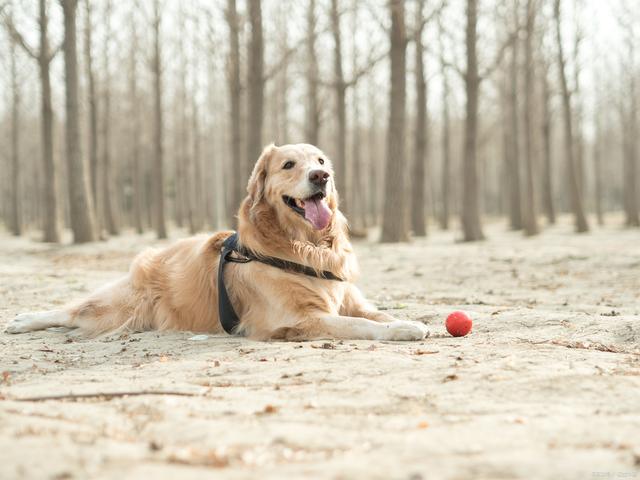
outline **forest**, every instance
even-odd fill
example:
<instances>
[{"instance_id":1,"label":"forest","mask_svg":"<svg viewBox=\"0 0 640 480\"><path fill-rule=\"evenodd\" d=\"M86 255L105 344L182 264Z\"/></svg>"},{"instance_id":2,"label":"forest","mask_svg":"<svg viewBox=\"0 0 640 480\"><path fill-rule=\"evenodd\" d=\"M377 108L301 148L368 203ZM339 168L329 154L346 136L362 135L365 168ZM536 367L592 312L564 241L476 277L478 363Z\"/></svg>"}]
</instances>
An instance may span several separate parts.
<instances>
[{"instance_id":1,"label":"forest","mask_svg":"<svg viewBox=\"0 0 640 480\"><path fill-rule=\"evenodd\" d=\"M7 231L47 242L63 242L68 231L74 243L97 241L127 231L152 232L164 239L174 227L192 233L232 226L252 167L265 143L313 143L333 158L341 204L355 237L377 229L382 242L396 242L427 235L430 228L458 229L463 242L484 239L483 223L501 218L506 228L537 236L561 215L571 215L576 232L584 233L608 221L639 228L638 97L640 14L633 0L602 2L595 0L396 0L367 2L356 0L132 0L0 0L0 214Z\"/></svg>"}]
</instances>

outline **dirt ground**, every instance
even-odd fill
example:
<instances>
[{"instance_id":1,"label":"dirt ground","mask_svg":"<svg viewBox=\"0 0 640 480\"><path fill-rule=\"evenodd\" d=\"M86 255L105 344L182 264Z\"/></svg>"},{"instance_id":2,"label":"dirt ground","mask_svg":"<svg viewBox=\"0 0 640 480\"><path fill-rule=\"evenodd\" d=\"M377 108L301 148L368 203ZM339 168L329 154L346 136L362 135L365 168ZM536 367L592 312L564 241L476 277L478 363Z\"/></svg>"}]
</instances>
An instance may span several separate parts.
<instances>
[{"instance_id":1,"label":"dirt ground","mask_svg":"<svg viewBox=\"0 0 640 480\"><path fill-rule=\"evenodd\" d=\"M0 334L0 478L101 479L283 478L454 479L565 479L640 478L640 233L611 226L583 236L574 235L566 222L528 240L496 223L487 227L488 241L475 244L455 244L455 233L434 232L430 238L399 246L357 242L362 272L360 286L375 303L398 317L422 321L431 327L432 336L423 342L321 341L301 343L259 343L240 338L152 332L94 339L80 338L72 332L48 331L17 335ZM0 239L0 330L18 312L53 308L123 274L135 252L156 241L131 235L88 246L50 246L2 235ZM463 308L474 317L474 332L463 339L447 336L442 325L447 312ZM128 392L133 395L35 401L28 398L52 395Z\"/></svg>"}]
</instances>

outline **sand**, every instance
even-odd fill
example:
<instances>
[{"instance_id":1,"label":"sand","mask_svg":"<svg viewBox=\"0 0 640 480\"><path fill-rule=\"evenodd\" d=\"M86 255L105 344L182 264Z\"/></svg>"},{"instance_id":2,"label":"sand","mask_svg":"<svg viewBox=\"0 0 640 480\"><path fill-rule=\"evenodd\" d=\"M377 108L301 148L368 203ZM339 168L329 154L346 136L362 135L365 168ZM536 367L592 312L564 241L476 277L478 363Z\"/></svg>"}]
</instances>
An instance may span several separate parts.
<instances>
[{"instance_id":1,"label":"sand","mask_svg":"<svg viewBox=\"0 0 640 480\"><path fill-rule=\"evenodd\" d=\"M497 223L487 227L488 241L474 244L455 243L456 233L440 232L406 245L381 245L363 241L355 244L362 268L361 287L377 305L398 317L422 321L431 327L431 337L421 342L326 341L257 343L241 338L150 332L86 340L71 332L48 331L17 335L0 334L0 478L101 479L281 478L456 479L535 479L640 478L640 233L612 225L588 235L574 235L567 221L529 240ZM137 251L160 242L131 235L87 246L49 246L5 235L0 236L0 328L19 312L54 308L122 274ZM469 312L474 320L473 332L465 338L451 338L442 327L446 314L458 308ZM124 392L132 395L28 401L19 399L66 394L118 394Z\"/></svg>"}]
</instances>

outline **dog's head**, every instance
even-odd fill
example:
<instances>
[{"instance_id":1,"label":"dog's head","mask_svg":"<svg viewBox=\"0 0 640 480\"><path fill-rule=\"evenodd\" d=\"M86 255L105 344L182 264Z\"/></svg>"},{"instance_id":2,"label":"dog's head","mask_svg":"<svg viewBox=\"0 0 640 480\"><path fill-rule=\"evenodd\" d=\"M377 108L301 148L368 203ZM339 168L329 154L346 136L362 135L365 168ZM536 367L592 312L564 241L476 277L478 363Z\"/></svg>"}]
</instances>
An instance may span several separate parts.
<instances>
[{"instance_id":1,"label":"dog's head","mask_svg":"<svg viewBox=\"0 0 640 480\"><path fill-rule=\"evenodd\" d=\"M327 156L315 146L307 144L286 145L278 147L272 144L264 149L254 168L247 187L251 211L266 204L269 208L276 211L280 220L297 227L322 231L331 224L337 210L338 200L334 182L331 162Z\"/></svg>"}]
</instances>

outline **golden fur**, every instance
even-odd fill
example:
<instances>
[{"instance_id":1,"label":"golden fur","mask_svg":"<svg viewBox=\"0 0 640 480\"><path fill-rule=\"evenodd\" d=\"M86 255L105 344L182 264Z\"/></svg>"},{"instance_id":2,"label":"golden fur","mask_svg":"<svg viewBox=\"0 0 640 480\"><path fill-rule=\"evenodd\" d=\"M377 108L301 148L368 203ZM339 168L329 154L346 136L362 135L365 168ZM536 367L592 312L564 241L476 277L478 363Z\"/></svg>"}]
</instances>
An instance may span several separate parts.
<instances>
[{"instance_id":1,"label":"golden fur","mask_svg":"<svg viewBox=\"0 0 640 480\"><path fill-rule=\"evenodd\" d=\"M331 163L319 149L309 144L267 146L256 163L247 188L248 194L238 210L238 230L240 243L258 255L276 257L306 265L318 271L329 271L346 280L342 282L321 279L284 271L255 261L243 264L229 263L225 269L225 283L234 307L241 321L237 332L255 339L357 338L409 340L425 338L427 332L422 324L396 320L370 306L352 282L357 275L357 262L348 236L346 219L338 209L338 197L334 184ZM135 258L126 277L102 288L84 300L64 310L21 314L8 326L7 331L16 333L59 325L78 327L88 334L94 335L121 329L140 331L153 329L221 333L222 329L218 319L217 274L221 245L232 232L224 231L182 240L167 248L146 250ZM310 170L322 169L329 174L325 201L331 213L330 224L318 231L283 201L283 195L305 198L310 195L307 178ZM295 161L294 168L284 169L283 162Z\"/></svg>"}]
</instances>

